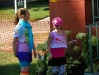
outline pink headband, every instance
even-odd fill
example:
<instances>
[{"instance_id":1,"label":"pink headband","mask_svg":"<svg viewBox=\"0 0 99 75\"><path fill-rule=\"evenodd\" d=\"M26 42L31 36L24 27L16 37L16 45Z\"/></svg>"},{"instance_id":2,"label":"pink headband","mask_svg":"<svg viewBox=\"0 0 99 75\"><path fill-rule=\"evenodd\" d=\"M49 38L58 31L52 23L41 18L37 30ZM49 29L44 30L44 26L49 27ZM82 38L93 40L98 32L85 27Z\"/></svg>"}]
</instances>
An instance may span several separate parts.
<instances>
[{"instance_id":1,"label":"pink headband","mask_svg":"<svg viewBox=\"0 0 99 75\"><path fill-rule=\"evenodd\" d=\"M52 20L52 24L55 26L59 26L62 25L63 21L60 17L56 17Z\"/></svg>"}]
</instances>

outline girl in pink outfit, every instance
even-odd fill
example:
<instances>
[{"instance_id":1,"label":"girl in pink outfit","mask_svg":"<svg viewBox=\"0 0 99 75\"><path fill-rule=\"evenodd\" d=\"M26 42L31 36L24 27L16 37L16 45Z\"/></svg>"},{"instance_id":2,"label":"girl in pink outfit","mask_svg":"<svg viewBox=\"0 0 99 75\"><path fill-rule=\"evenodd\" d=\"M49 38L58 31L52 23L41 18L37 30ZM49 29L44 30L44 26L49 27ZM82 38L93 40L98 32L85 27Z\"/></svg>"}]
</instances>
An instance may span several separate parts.
<instances>
[{"instance_id":1,"label":"girl in pink outfit","mask_svg":"<svg viewBox=\"0 0 99 75\"><path fill-rule=\"evenodd\" d=\"M57 17L53 19L52 22L53 25L55 29L51 32L50 33L48 37L47 48L47 49L49 53L49 60L48 65L52 66L52 75L65 75L63 74L67 71L65 71L66 67L65 65L66 63L65 52L63 51L67 48L67 44L75 44L76 42L76 40L75 40L68 42L66 40L66 35L62 29L61 31L63 20L59 17Z\"/></svg>"}]
</instances>

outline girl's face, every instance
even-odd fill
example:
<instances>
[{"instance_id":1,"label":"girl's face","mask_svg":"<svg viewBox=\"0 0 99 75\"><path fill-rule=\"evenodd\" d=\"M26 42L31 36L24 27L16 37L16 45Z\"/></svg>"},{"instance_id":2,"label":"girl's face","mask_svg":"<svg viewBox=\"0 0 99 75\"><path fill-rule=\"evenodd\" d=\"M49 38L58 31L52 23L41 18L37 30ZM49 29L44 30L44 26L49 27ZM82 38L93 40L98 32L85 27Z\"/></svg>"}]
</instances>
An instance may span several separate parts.
<instances>
[{"instance_id":1,"label":"girl's face","mask_svg":"<svg viewBox=\"0 0 99 75\"><path fill-rule=\"evenodd\" d=\"M61 25L58 25L53 27L56 28L54 29L61 30Z\"/></svg>"},{"instance_id":2,"label":"girl's face","mask_svg":"<svg viewBox=\"0 0 99 75\"><path fill-rule=\"evenodd\" d=\"M30 13L27 11L26 15L23 17L27 20L31 19L30 18Z\"/></svg>"}]
</instances>

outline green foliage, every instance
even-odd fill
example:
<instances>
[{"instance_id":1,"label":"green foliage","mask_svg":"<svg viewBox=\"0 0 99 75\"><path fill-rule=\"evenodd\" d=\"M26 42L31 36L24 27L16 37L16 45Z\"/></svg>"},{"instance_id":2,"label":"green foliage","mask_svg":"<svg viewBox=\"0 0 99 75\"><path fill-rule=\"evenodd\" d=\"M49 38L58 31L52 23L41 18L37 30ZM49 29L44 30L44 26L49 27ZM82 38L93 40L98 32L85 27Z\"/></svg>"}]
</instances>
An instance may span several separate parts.
<instances>
[{"instance_id":1,"label":"green foliage","mask_svg":"<svg viewBox=\"0 0 99 75\"><path fill-rule=\"evenodd\" d=\"M86 33L80 32L76 35L76 39L81 40L82 47L82 51L81 56L85 59L89 59L88 54L89 56L88 43L88 35Z\"/></svg>"},{"instance_id":2,"label":"green foliage","mask_svg":"<svg viewBox=\"0 0 99 75\"><path fill-rule=\"evenodd\" d=\"M36 50L45 50L46 49L46 45L42 43L39 43L36 48Z\"/></svg>"},{"instance_id":3,"label":"green foliage","mask_svg":"<svg viewBox=\"0 0 99 75\"><path fill-rule=\"evenodd\" d=\"M66 36L70 36L71 32L72 31L67 30L65 31L66 35Z\"/></svg>"},{"instance_id":4,"label":"green foliage","mask_svg":"<svg viewBox=\"0 0 99 75\"><path fill-rule=\"evenodd\" d=\"M89 59L88 54L89 56L89 51L88 46L89 48L88 44L88 40L87 39L83 39L82 42L82 51L81 56L85 59Z\"/></svg>"},{"instance_id":5,"label":"green foliage","mask_svg":"<svg viewBox=\"0 0 99 75\"><path fill-rule=\"evenodd\" d=\"M45 43L40 43L36 46L36 50L39 50L46 51L47 46L46 43L48 41L43 42Z\"/></svg>"},{"instance_id":6,"label":"green foliage","mask_svg":"<svg viewBox=\"0 0 99 75\"><path fill-rule=\"evenodd\" d=\"M45 68L44 61L39 59L38 59L36 67L36 69L35 69L37 74L39 75L43 72Z\"/></svg>"},{"instance_id":7,"label":"green foliage","mask_svg":"<svg viewBox=\"0 0 99 75\"><path fill-rule=\"evenodd\" d=\"M96 46L97 43L96 36L92 36L92 46ZM87 41L90 42L90 40ZM99 40L98 41L99 43Z\"/></svg>"},{"instance_id":8,"label":"green foliage","mask_svg":"<svg viewBox=\"0 0 99 75\"><path fill-rule=\"evenodd\" d=\"M48 52L46 52L43 57L45 58L41 59L38 59L37 66L36 64L36 69L35 69L37 74L40 75L43 71L47 69L48 67L47 62L48 64L47 53Z\"/></svg>"},{"instance_id":9,"label":"green foliage","mask_svg":"<svg viewBox=\"0 0 99 75\"><path fill-rule=\"evenodd\" d=\"M47 44L47 41L44 41L44 43L41 43L37 45L36 49L38 50L42 50L44 53L45 54L40 57L44 57L42 59L38 59L38 61L36 67L36 73L39 75L46 69L47 69L47 65L48 61L47 56L48 54L46 50L47 46L46 42Z\"/></svg>"},{"instance_id":10,"label":"green foliage","mask_svg":"<svg viewBox=\"0 0 99 75\"><path fill-rule=\"evenodd\" d=\"M93 72L99 72L99 64L94 64L93 62ZM85 72L89 72L90 73L91 72L90 67L91 69L90 65L86 65L89 67L85 69Z\"/></svg>"},{"instance_id":11,"label":"green foliage","mask_svg":"<svg viewBox=\"0 0 99 75\"><path fill-rule=\"evenodd\" d=\"M82 51L81 55L86 62L87 65L87 69L86 67L85 72L91 72L90 69L91 71L90 62L90 54L89 45L90 41L92 41L92 51L93 49L92 55L94 59L96 56L96 37L94 36L92 36L92 40L88 40L90 39L89 38L87 33L78 33L76 36L77 39L80 40L81 40L82 47ZM97 63L93 62L93 72L98 72L99 71L99 67Z\"/></svg>"},{"instance_id":12,"label":"green foliage","mask_svg":"<svg viewBox=\"0 0 99 75\"><path fill-rule=\"evenodd\" d=\"M77 40L81 39L86 38L86 35L88 34L80 32L76 35L76 39L79 39Z\"/></svg>"},{"instance_id":13,"label":"green foliage","mask_svg":"<svg viewBox=\"0 0 99 75\"><path fill-rule=\"evenodd\" d=\"M67 64L66 65L67 73L71 74L72 72L71 68L72 69L74 67L76 67L80 64L82 63L77 59L74 59L71 53L67 53L66 56L66 60ZM68 48L69 46L68 51L72 52L75 51L73 52L77 52L80 51L80 47L76 45L69 45ZM71 41L72 40L70 36L71 35L71 31L67 30L68 31L65 31L67 37L67 41ZM70 51L70 50L71 50L71 51Z\"/></svg>"},{"instance_id":14,"label":"green foliage","mask_svg":"<svg viewBox=\"0 0 99 75\"><path fill-rule=\"evenodd\" d=\"M68 57L66 58L67 64L66 65L67 71L68 73L72 73L71 68L75 66L75 68L78 64L82 64L81 63L80 61L75 59L75 61L72 57Z\"/></svg>"},{"instance_id":15,"label":"green foliage","mask_svg":"<svg viewBox=\"0 0 99 75\"><path fill-rule=\"evenodd\" d=\"M76 52L80 51L80 47L78 46L74 46L73 51L78 51Z\"/></svg>"},{"instance_id":16,"label":"green foliage","mask_svg":"<svg viewBox=\"0 0 99 75\"><path fill-rule=\"evenodd\" d=\"M52 75L52 67L50 66L47 67L48 71L47 69L47 75Z\"/></svg>"}]
</instances>

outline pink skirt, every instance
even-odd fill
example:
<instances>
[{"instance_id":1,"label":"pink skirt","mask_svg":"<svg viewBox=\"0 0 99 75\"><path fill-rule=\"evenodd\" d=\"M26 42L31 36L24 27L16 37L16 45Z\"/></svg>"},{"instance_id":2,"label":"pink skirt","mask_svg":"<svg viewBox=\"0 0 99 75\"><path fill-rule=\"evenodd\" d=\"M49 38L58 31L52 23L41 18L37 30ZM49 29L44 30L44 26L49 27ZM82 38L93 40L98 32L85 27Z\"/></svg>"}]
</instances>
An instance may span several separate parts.
<instances>
[{"instance_id":1,"label":"pink skirt","mask_svg":"<svg viewBox=\"0 0 99 75\"><path fill-rule=\"evenodd\" d=\"M51 48L52 58L65 57L64 48Z\"/></svg>"}]
</instances>

